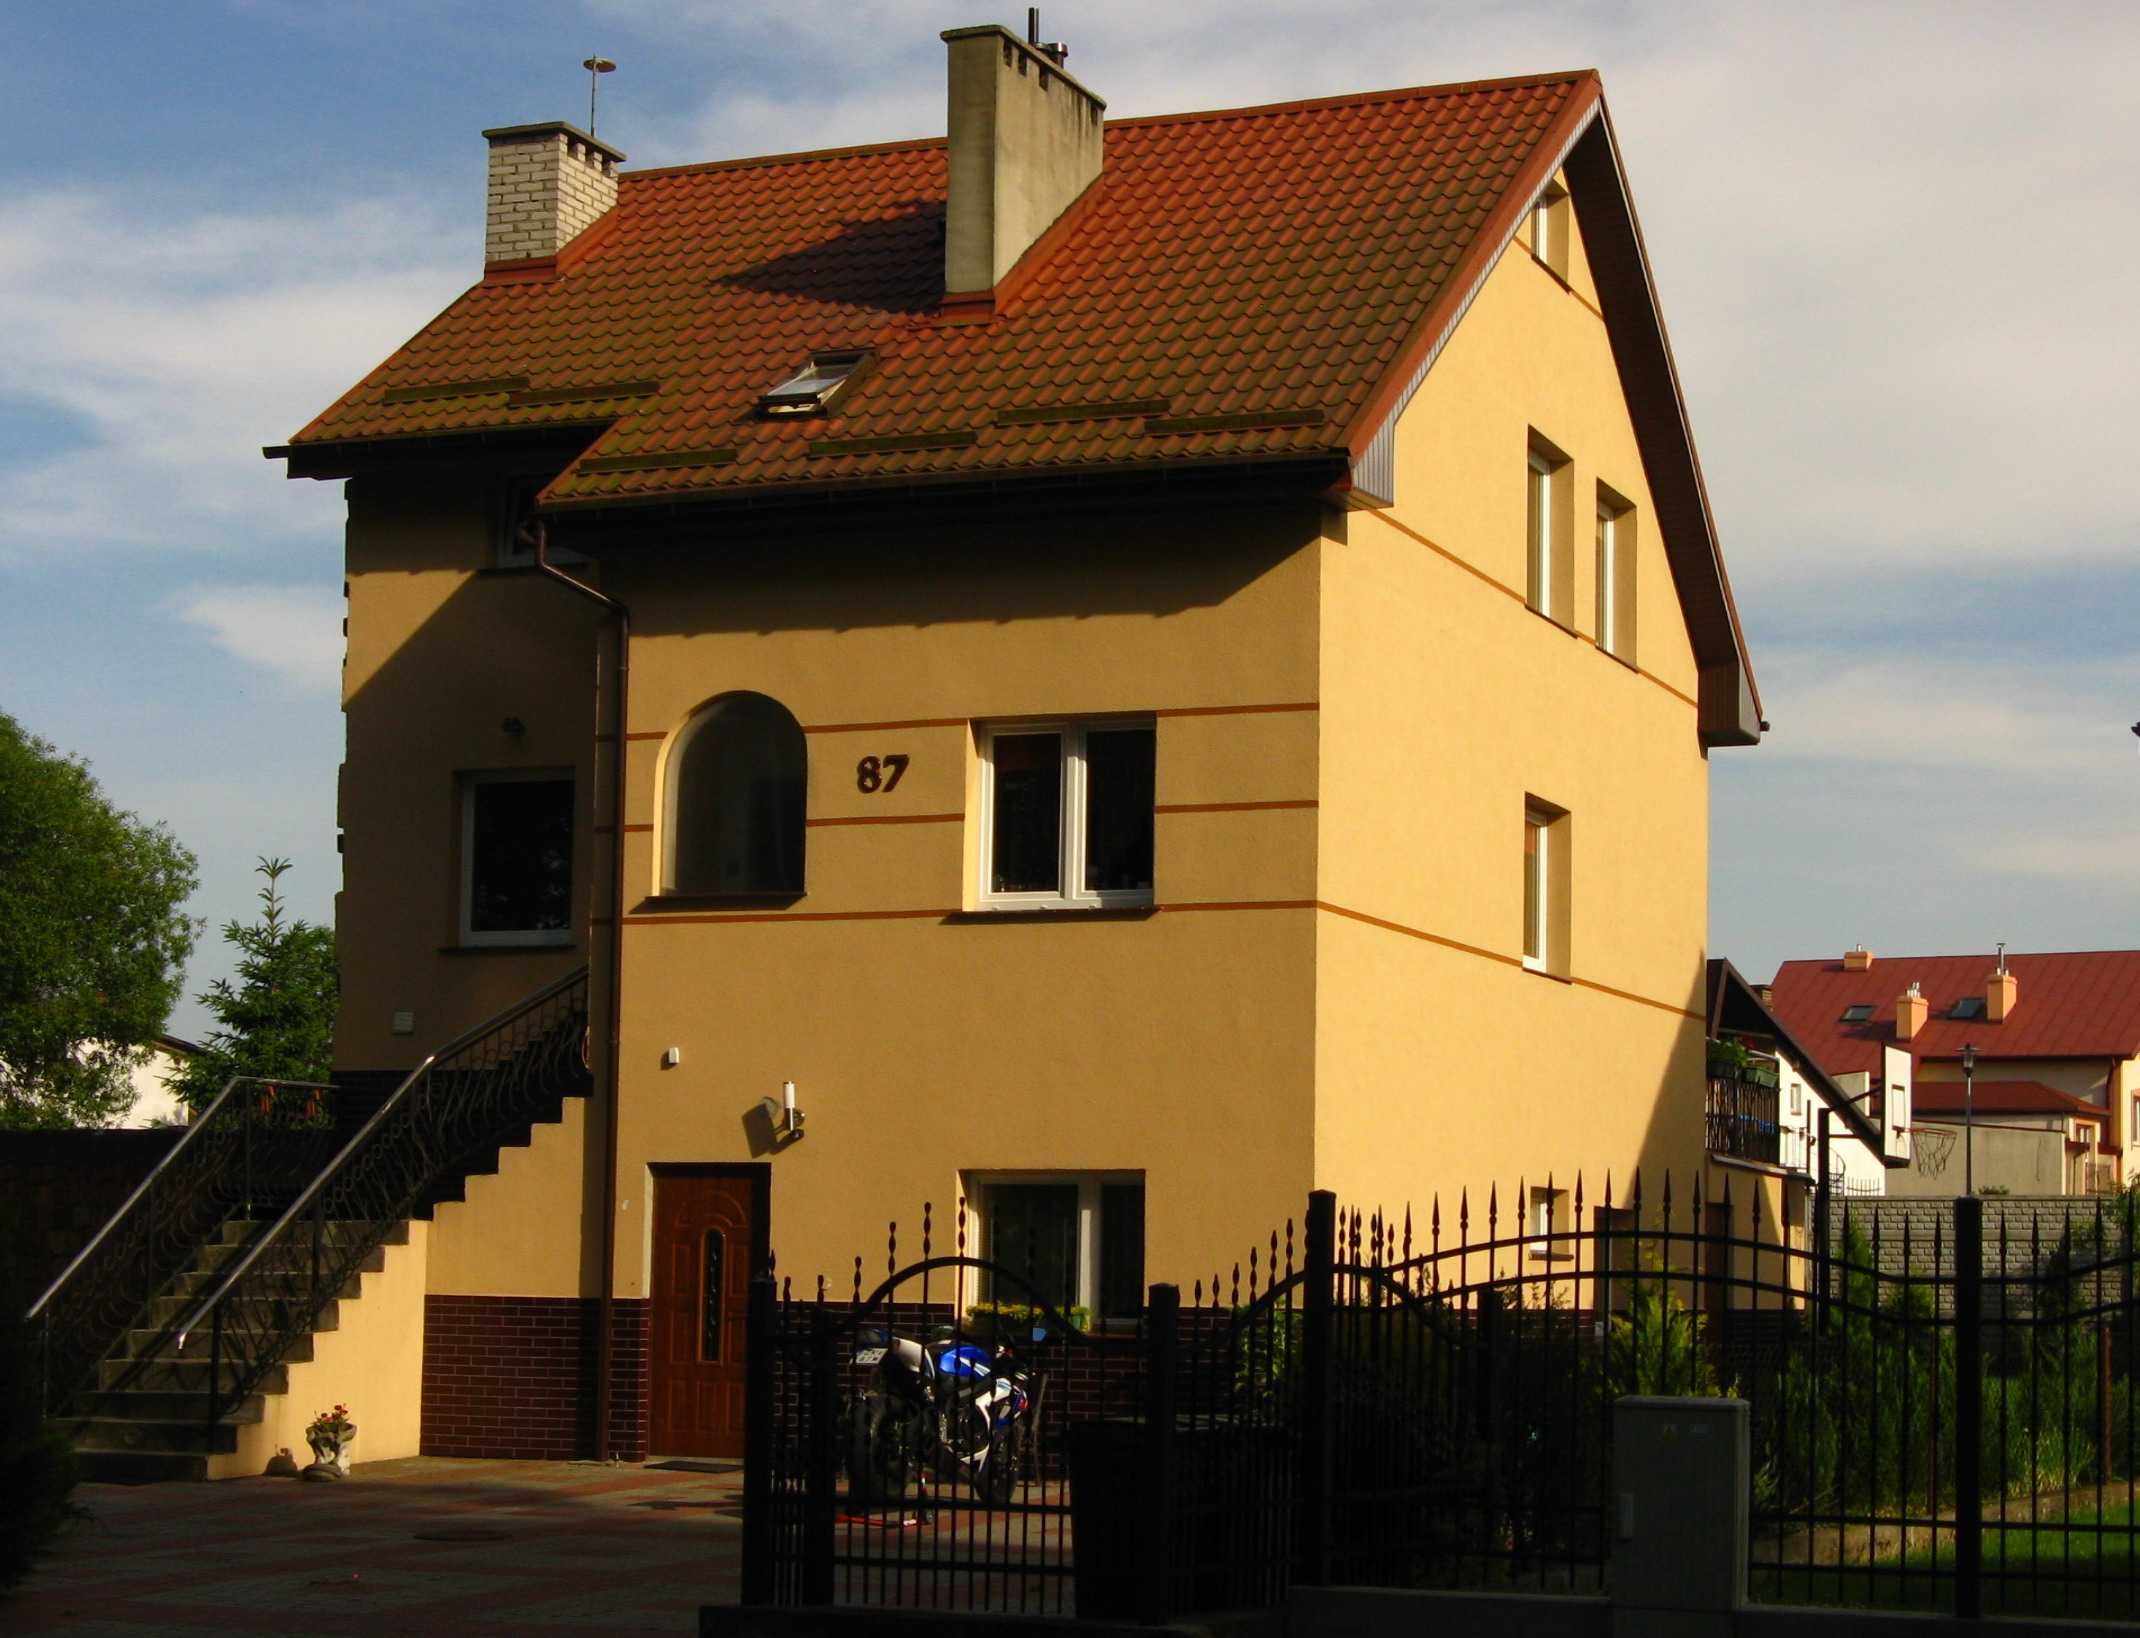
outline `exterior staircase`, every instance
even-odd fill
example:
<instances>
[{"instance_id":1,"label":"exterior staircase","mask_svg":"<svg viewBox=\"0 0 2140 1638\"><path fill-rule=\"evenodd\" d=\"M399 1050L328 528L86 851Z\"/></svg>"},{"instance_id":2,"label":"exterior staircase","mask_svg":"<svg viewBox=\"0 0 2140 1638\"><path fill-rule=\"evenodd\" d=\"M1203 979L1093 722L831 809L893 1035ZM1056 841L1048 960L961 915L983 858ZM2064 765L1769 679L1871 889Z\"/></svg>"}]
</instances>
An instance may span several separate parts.
<instances>
[{"instance_id":1,"label":"exterior staircase","mask_svg":"<svg viewBox=\"0 0 2140 1638\"><path fill-rule=\"evenodd\" d=\"M436 1052L383 1097L354 1092L336 1120L334 1088L235 1080L30 1311L33 1339L43 1342L46 1415L69 1430L84 1480L127 1483L206 1478L290 1387L291 1367L313 1360L317 1338L360 1320L365 1277L384 1273L390 1253L441 1203L464 1200L467 1178L496 1173L503 1149L528 1146L536 1126L562 1120L565 1100L591 1090L585 1051L587 987L583 968Z\"/></svg>"}]
</instances>

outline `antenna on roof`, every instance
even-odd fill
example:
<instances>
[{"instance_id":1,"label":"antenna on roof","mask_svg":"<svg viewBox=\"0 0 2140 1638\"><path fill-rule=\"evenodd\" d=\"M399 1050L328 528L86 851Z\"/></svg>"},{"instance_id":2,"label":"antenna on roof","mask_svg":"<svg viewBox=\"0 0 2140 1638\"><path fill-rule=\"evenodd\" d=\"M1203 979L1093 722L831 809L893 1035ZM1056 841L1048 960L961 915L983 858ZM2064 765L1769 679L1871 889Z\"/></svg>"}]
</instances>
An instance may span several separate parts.
<instances>
[{"instance_id":1,"label":"antenna on roof","mask_svg":"<svg viewBox=\"0 0 2140 1638\"><path fill-rule=\"evenodd\" d=\"M1040 35L1040 7L1028 6L1027 42L1032 48L1046 56L1060 66L1067 59L1068 47L1064 42L1044 42Z\"/></svg>"},{"instance_id":2,"label":"antenna on roof","mask_svg":"<svg viewBox=\"0 0 2140 1638\"><path fill-rule=\"evenodd\" d=\"M1997 971L2001 976L2007 972L2004 953L2006 946L2006 941L2001 940L1996 943L1997 956L1998 960Z\"/></svg>"},{"instance_id":3,"label":"antenna on roof","mask_svg":"<svg viewBox=\"0 0 2140 1638\"><path fill-rule=\"evenodd\" d=\"M600 76L615 71L617 64L612 60L593 54L581 64L590 74L590 95L589 116L587 129L590 136L594 135L596 130L596 95Z\"/></svg>"}]
</instances>

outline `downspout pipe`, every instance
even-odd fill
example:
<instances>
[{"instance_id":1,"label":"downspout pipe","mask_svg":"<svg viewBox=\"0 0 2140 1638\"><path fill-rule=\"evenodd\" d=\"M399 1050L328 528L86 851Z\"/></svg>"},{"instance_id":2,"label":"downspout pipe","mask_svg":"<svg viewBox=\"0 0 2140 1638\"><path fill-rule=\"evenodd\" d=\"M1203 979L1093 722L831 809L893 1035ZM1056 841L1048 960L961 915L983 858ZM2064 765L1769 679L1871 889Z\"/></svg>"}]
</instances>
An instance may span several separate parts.
<instances>
[{"instance_id":1,"label":"downspout pipe","mask_svg":"<svg viewBox=\"0 0 2140 1638\"><path fill-rule=\"evenodd\" d=\"M610 803L612 818L612 866L604 1139L601 1175L602 1231L598 1327L596 1457L608 1461L612 1450L611 1430L616 1219L616 1171L619 1147L622 993L626 761L629 695L631 616L625 604L570 575L547 558L547 522L537 517L526 525L537 567L545 575L608 611L616 619L617 647Z\"/></svg>"}]
</instances>

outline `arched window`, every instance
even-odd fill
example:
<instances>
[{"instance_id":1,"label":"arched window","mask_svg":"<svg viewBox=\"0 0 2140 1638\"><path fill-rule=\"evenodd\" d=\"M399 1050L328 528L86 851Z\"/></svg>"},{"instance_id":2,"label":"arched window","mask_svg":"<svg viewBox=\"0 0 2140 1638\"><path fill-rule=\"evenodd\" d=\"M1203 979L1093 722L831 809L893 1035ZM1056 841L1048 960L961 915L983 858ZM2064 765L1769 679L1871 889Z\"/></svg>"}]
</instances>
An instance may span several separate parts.
<instances>
[{"instance_id":1,"label":"arched window","mask_svg":"<svg viewBox=\"0 0 2140 1638\"><path fill-rule=\"evenodd\" d=\"M774 700L755 693L736 693L715 700L688 727L670 762L668 816L669 860L667 891L681 894L793 895L803 890L806 766L805 736L793 716Z\"/></svg>"}]
</instances>

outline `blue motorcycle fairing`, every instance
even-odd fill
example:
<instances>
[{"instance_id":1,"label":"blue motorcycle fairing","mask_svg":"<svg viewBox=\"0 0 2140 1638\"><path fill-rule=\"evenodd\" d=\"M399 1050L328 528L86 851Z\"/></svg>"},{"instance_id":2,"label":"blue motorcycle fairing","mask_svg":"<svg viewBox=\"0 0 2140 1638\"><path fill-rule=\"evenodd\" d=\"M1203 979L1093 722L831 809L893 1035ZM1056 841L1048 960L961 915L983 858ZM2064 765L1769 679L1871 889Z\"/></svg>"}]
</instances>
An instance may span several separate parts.
<instances>
[{"instance_id":1,"label":"blue motorcycle fairing","mask_svg":"<svg viewBox=\"0 0 2140 1638\"><path fill-rule=\"evenodd\" d=\"M937 1369L943 1374L962 1379L986 1378L993 1374L993 1358L987 1350L972 1344L960 1344L943 1349L937 1357Z\"/></svg>"}]
</instances>

